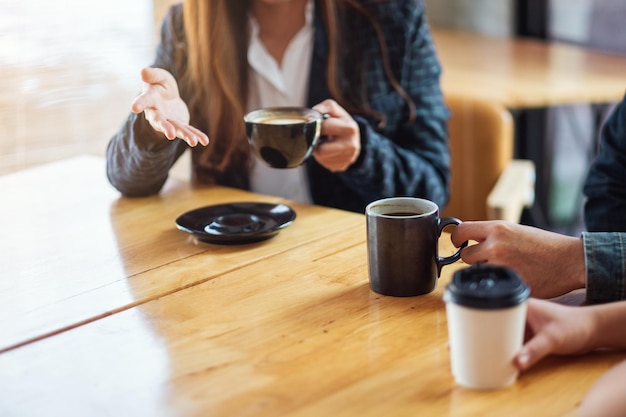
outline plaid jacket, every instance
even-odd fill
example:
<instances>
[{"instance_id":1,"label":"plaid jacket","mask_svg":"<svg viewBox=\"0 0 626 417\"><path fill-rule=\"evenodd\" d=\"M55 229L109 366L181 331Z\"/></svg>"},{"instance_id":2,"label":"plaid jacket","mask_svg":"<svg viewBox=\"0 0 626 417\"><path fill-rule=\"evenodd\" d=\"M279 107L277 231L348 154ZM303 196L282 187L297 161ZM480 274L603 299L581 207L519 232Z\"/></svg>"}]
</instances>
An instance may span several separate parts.
<instances>
[{"instance_id":1,"label":"plaid jacket","mask_svg":"<svg viewBox=\"0 0 626 417\"><path fill-rule=\"evenodd\" d=\"M371 107L385 114L387 126L380 131L376 130L377 121L361 116L353 115L360 127L362 150L360 157L346 172L332 173L322 167L312 158L306 161L312 197L316 204L360 212L364 212L366 204L376 199L394 196L415 196L427 198L442 206L448 201L449 155L446 126L449 115L443 100L439 84L441 70L426 21L423 0L360 0L378 19L387 44L390 65L396 78L416 104L416 121L407 124L408 108L399 94L395 92L384 74L381 53L373 28L362 16L356 14L344 17L342 24L347 28L348 37L343 43L346 47L342 52L346 70L342 80L343 85L352 86L363 82ZM164 142L157 151L146 147L140 136L152 134L141 116L131 114L120 130L112 139L107 150L107 170L110 182L125 195L149 195L159 192L170 168L187 146L184 141ZM316 7L313 56L310 73L308 105L312 106L330 97L325 77L325 69L328 51L326 34ZM168 27L182 33L182 9L179 5L171 8L166 17L161 40L153 66L167 69L176 77L177 72L173 62L174 38Z\"/></svg>"}]
</instances>

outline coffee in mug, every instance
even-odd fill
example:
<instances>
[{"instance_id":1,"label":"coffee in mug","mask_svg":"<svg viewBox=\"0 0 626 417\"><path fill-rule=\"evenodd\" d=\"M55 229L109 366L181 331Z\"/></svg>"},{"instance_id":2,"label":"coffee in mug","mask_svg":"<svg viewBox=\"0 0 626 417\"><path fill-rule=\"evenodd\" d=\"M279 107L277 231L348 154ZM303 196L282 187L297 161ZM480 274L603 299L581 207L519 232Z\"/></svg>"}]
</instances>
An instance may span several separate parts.
<instances>
[{"instance_id":1,"label":"coffee in mug","mask_svg":"<svg viewBox=\"0 0 626 417\"><path fill-rule=\"evenodd\" d=\"M251 111L244 116L247 137L254 153L259 159L272 168L293 168L302 164L310 155L319 141L322 123L325 117L322 113L313 109L297 107L272 107Z\"/></svg>"},{"instance_id":2,"label":"coffee in mug","mask_svg":"<svg viewBox=\"0 0 626 417\"><path fill-rule=\"evenodd\" d=\"M479 264L456 272L444 291L444 299L446 305L452 374L459 385L477 389L494 389L506 387L514 383L518 375L518 371L514 364L514 358L522 347L526 317L526 303L531 291L515 272L505 267Z\"/></svg>"},{"instance_id":3,"label":"coffee in mug","mask_svg":"<svg viewBox=\"0 0 626 417\"><path fill-rule=\"evenodd\" d=\"M459 225L461 221L452 217L439 218L439 208L434 202L424 199L409 197L385 198L371 203L366 208L367 245L370 286L373 291L381 294L393 296L412 296L426 294L434 290L442 267L460 259L460 248L453 256L443 257L438 256L438 241L444 228L449 225Z\"/></svg>"}]
</instances>

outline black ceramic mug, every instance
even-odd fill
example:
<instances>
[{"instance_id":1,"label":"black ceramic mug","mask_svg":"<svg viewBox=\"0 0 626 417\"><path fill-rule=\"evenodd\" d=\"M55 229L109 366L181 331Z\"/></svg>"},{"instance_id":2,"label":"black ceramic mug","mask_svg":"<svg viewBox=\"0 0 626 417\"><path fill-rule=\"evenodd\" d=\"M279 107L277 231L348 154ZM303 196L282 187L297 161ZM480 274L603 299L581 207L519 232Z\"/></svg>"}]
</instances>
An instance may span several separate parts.
<instances>
[{"instance_id":1,"label":"black ceramic mug","mask_svg":"<svg viewBox=\"0 0 626 417\"><path fill-rule=\"evenodd\" d=\"M377 293L393 296L415 296L429 293L435 289L442 267L460 259L460 252L467 242L454 254L448 257L439 257L438 252L438 241L444 228L449 225L459 225L461 221L452 217L439 218L439 208L434 202L424 199L408 197L385 198L371 203L366 208L366 220L369 276L371 289Z\"/></svg>"},{"instance_id":2,"label":"black ceramic mug","mask_svg":"<svg viewBox=\"0 0 626 417\"><path fill-rule=\"evenodd\" d=\"M302 164L309 156L319 141L322 123L325 117L321 112L309 108L293 107L272 107L251 111L244 116L247 138L256 156L272 168L293 168Z\"/></svg>"}]
</instances>

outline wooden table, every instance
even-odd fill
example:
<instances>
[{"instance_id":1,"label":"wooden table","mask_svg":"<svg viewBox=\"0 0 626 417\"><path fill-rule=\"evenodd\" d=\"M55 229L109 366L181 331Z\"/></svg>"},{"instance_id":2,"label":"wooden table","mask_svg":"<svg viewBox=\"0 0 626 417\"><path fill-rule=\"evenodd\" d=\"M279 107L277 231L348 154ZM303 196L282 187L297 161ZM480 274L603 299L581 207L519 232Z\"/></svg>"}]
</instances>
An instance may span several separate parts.
<instances>
[{"instance_id":1,"label":"wooden table","mask_svg":"<svg viewBox=\"0 0 626 417\"><path fill-rule=\"evenodd\" d=\"M294 223L269 240L248 245L222 246L198 242L174 226L174 219L183 212L199 206L234 201L283 201L276 198L219 187L194 190L184 183L170 181L159 196L141 199L123 199L107 183L101 158L83 157L0 177L0 193L4 196L0 211L5 219L0 249L0 345L0 415L5 416L298 416L433 416L572 415L585 392L602 373L626 356L615 353L596 354L578 358L550 358L522 376L514 386L499 391L477 392L456 386L449 371L446 319L441 292L453 271L466 265L459 263L445 268L437 289L429 295L405 298L384 297L372 292L368 286L364 215L286 201L298 214ZM452 249L447 236L443 237L441 253Z\"/></svg>"},{"instance_id":2,"label":"wooden table","mask_svg":"<svg viewBox=\"0 0 626 417\"><path fill-rule=\"evenodd\" d=\"M532 39L487 36L471 32L434 27L432 33L443 70L441 81L444 94L453 94L496 101L511 109L533 108L585 103L608 103L620 101L626 91L626 57L592 50L559 42L548 42Z\"/></svg>"}]
</instances>

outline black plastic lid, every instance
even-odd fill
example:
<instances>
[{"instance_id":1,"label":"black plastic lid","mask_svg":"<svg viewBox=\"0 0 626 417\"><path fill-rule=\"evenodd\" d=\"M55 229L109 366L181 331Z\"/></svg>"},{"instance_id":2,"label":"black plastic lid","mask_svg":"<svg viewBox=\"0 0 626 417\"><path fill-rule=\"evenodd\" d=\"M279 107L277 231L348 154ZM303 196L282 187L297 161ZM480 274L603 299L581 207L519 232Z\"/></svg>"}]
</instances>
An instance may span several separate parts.
<instances>
[{"instance_id":1,"label":"black plastic lid","mask_svg":"<svg viewBox=\"0 0 626 417\"><path fill-rule=\"evenodd\" d=\"M444 293L444 301L450 302L470 308L483 309L497 309L513 307L522 303L530 296L530 290L517 274L509 268L497 266L478 264L455 272Z\"/></svg>"}]
</instances>

